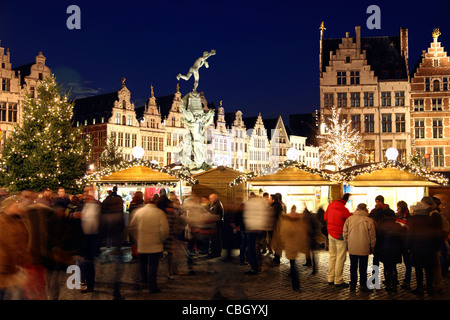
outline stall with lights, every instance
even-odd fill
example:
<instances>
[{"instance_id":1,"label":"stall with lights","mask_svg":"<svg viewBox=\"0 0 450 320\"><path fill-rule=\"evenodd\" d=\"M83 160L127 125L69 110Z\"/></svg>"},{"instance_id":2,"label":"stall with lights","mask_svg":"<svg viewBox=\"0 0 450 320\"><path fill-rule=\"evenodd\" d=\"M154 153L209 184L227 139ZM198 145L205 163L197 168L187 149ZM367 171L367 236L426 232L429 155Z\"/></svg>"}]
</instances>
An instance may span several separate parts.
<instances>
[{"instance_id":1,"label":"stall with lights","mask_svg":"<svg viewBox=\"0 0 450 320\"><path fill-rule=\"evenodd\" d=\"M303 164L293 161L285 161L278 169L271 173L255 172L241 175L230 184L245 184L247 193L253 192L260 195L265 192L270 194L281 193L283 202L286 204L288 212L294 204L297 208L300 213L305 207L312 212L316 212L321 207L326 208L329 202L340 195L341 186L340 182L331 180L328 172L322 170L311 168Z\"/></svg>"},{"instance_id":2,"label":"stall with lights","mask_svg":"<svg viewBox=\"0 0 450 320\"><path fill-rule=\"evenodd\" d=\"M448 179L444 176L438 173L430 172L425 168L411 164L403 164L395 161L397 154L396 149L387 150L388 161L378 163L359 165L350 167L330 175L332 179L343 183L343 192L351 193L351 197L347 206L350 210L354 210L359 203L365 203L370 209L375 207L375 196L382 195L386 202L395 212L398 201L402 200L411 205L421 200L422 197L428 195L430 187L434 187L448 185Z\"/></svg>"},{"instance_id":3,"label":"stall with lights","mask_svg":"<svg viewBox=\"0 0 450 320\"><path fill-rule=\"evenodd\" d=\"M134 161L124 161L119 164L104 168L98 171L88 174L78 181L78 186L95 185L98 193L98 199L101 201L105 199L109 192L116 185L118 189L118 193L124 200L124 209L126 210L136 191L143 191L145 199L151 198L154 193L158 193L162 187L168 193L173 190L181 201L187 192L188 194L193 185L197 183L196 179L191 176L189 172L182 169L178 169L162 167L156 162L148 161L135 156Z\"/></svg>"}]
</instances>

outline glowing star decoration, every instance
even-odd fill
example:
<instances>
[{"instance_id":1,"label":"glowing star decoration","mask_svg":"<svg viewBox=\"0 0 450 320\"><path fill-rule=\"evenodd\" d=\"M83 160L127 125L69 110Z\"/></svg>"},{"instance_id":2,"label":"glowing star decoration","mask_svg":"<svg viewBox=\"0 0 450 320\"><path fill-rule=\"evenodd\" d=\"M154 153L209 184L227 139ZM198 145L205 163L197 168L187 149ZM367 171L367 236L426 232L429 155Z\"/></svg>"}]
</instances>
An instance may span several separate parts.
<instances>
[{"instance_id":1,"label":"glowing star decoration","mask_svg":"<svg viewBox=\"0 0 450 320\"><path fill-rule=\"evenodd\" d=\"M295 161L298 160L299 152L296 148L289 148L286 154L289 160Z\"/></svg>"},{"instance_id":2,"label":"glowing star decoration","mask_svg":"<svg viewBox=\"0 0 450 320\"><path fill-rule=\"evenodd\" d=\"M388 148L385 153L388 160L391 161L396 161L397 158L399 154L397 149L395 148Z\"/></svg>"},{"instance_id":3,"label":"glowing star decoration","mask_svg":"<svg viewBox=\"0 0 450 320\"><path fill-rule=\"evenodd\" d=\"M140 159L144 156L145 152L145 150L140 146L135 146L132 150L132 154L134 158L139 159Z\"/></svg>"},{"instance_id":4,"label":"glowing star decoration","mask_svg":"<svg viewBox=\"0 0 450 320\"><path fill-rule=\"evenodd\" d=\"M359 131L353 128L352 130L351 121L347 122L346 120L340 121L340 110L333 106L332 111L332 116L329 123L324 125L324 131L320 133L317 137L321 142L320 145L320 157L323 164L333 164L340 170L349 165L354 165L359 157L363 154L362 137Z\"/></svg>"}]
</instances>

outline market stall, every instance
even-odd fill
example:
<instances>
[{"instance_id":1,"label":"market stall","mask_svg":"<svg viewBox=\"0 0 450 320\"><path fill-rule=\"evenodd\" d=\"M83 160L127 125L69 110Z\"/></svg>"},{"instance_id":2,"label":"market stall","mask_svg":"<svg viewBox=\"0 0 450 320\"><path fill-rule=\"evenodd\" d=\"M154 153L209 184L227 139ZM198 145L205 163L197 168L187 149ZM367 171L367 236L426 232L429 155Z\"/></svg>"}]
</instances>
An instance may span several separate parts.
<instances>
[{"instance_id":1,"label":"market stall","mask_svg":"<svg viewBox=\"0 0 450 320\"><path fill-rule=\"evenodd\" d=\"M409 205L421 200L423 196L429 195L429 188L448 184L448 179L437 173L430 172L422 168L411 165L405 165L397 162L390 161L373 164L367 164L350 167L330 175L332 179L343 183L343 192L351 193L351 197L347 206L352 212L359 203L366 203L369 209L375 207L375 197L382 194L386 202L395 212L397 202L403 200Z\"/></svg>"},{"instance_id":2,"label":"market stall","mask_svg":"<svg viewBox=\"0 0 450 320\"><path fill-rule=\"evenodd\" d=\"M302 211L305 206L309 211L316 212L321 207L326 208L328 204L331 200L340 196L341 184L338 182L330 180L327 172L316 169L313 169L299 163L293 162L291 163L283 164L275 173L269 174L252 173L239 176L232 184L241 183L246 185L247 193L253 192L260 195L265 192L271 194L280 193L282 196L282 200L286 205L289 211L293 204L297 207L297 211Z\"/></svg>"}]
</instances>

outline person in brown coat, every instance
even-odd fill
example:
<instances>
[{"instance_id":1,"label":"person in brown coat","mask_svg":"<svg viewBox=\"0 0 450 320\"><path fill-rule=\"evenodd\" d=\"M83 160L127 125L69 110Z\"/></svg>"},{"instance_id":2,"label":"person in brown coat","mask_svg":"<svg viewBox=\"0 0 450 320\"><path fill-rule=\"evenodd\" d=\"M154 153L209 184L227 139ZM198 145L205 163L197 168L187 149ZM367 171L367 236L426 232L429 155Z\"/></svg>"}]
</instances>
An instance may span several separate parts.
<instances>
[{"instance_id":1,"label":"person in brown coat","mask_svg":"<svg viewBox=\"0 0 450 320\"><path fill-rule=\"evenodd\" d=\"M296 259L299 253L307 254L311 251L309 247L310 243L308 236L309 232L309 228L308 224L296 210L296 206L293 205L289 214L284 215L280 215L280 229L281 243L287 258L290 262L290 273L292 286L294 291L301 292L299 277L296 267Z\"/></svg>"},{"instance_id":2,"label":"person in brown coat","mask_svg":"<svg viewBox=\"0 0 450 320\"><path fill-rule=\"evenodd\" d=\"M20 217L23 211L19 203L18 198L11 196L2 201L0 208L0 296L0 300L6 299L22 299L21 295L22 287L26 280L26 276L23 270L23 266L30 260L28 252L28 232Z\"/></svg>"}]
</instances>

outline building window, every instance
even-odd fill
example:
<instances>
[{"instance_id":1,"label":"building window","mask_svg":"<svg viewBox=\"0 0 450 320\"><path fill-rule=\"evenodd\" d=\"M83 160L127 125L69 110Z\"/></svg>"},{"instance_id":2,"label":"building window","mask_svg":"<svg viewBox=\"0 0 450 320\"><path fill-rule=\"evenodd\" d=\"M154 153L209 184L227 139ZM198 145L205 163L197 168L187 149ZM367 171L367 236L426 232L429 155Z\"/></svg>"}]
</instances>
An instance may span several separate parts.
<instances>
[{"instance_id":1,"label":"building window","mask_svg":"<svg viewBox=\"0 0 450 320\"><path fill-rule=\"evenodd\" d=\"M359 71L351 71L350 74L350 83L353 85L357 85L361 82L360 81Z\"/></svg>"},{"instance_id":2,"label":"building window","mask_svg":"<svg viewBox=\"0 0 450 320\"><path fill-rule=\"evenodd\" d=\"M171 132L167 133L166 140L166 142L167 146L171 146L171 133L169 133Z\"/></svg>"},{"instance_id":3,"label":"building window","mask_svg":"<svg viewBox=\"0 0 450 320\"><path fill-rule=\"evenodd\" d=\"M132 126L133 124L133 115L128 115L128 121L127 125Z\"/></svg>"},{"instance_id":4,"label":"building window","mask_svg":"<svg viewBox=\"0 0 450 320\"><path fill-rule=\"evenodd\" d=\"M433 62L434 67L438 67L439 65L439 59L434 59Z\"/></svg>"},{"instance_id":5,"label":"building window","mask_svg":"<svg viewBox=\"0 0 450 320\"><path fill-rule=\"evenodd\" d=\"M432 99L432 110L435 111L442 111L442 99L440 98L436 99Z\"/></svg>"},{"instance_id":6,"label":"building window","mask_svg":"<svg viewBox=\"0 0 450 320\"><path fill-rule=\"evenodd\" d=\"M374 131L374 114L366 114L365 116L364 114L365 128L365 132L369 133L373 133Z\"/></svg>"},{"instance_id":7,"label":"building window","mask_svg":"<svg viewBox=\"0 0 450 320\"><path fill-rule=\"evenodd\" d=\"M43 73L39 73L38 75L38 79L41 80L43 80Z\"/></svg>"},{"instance_id":8,"label":"building window","mask_svg":"<svg viewBox=\"0 0 450 320\"><path fill-rule=\"evenodd\" d=\"M124 135L122 132L119 132L118 135L118 145L119 147L123 147Z\"/></svg>"},{"instance_id":9,"label":"building window","mask_svg":"<svg viewBox=\"0 0 450 320\"><path fill-rule=\"evenodd\" d=\"M399 91L401 92L395 92L395 106L405 106L405 92L403 91Z\"/></svg>"},{"instance_id":10,"label":"building window","mask_svg":"<svg viewBox=\"0 0 450 320\"><path fill-rule=\"evenodd\" d=\"M391 106L391 92L381 92L381 105L384 106Z\"/></svg>"},{"instance_id":11,"label":"building window","mask_svg":"<svg viewBox=\"0 0 450 320\"><path fill-rule=\"evenodd\" d=\"M2 91L10 91L10 79L4 78L2 80Z\"/></svg>"},{"instance_id":12,"label":"building window","mask_svg":"<svg viewBox=\"0 0 450 320\"><path fill-rule=\"evenodd\" d=\"M337 96L337 106L340 107L347 107L347 94L345 93L338 93Z\"/></svg>"},{"instance_id":13,"label":"building window","mask_svg":"<svg viewBox=\"0 0 450 320\"><path fill-rule=\"evenodd\" d=\"M356 93L351 93L351 107L360 107L360 93L358 92L354 92Z\"/></svg>"},{"instance_id":14,"label":"building window","mask_svg":"<svg viewBox=\"0 0 450 320\"><path fill-rule=\"evenodd\" d=\"M164 139L165 138L161 137L159 139L159 151L163 151L164 149Z\"/></svg>"},{"instance_id":15,"label":"building window","mask_svg":"<svg viewBox=\"0 0 450 320\"><path fill-rule=\"evenodd\" d=\"M388 133L392 132L392 123L391 114L382 114L382 132L384 133Z\"/></svg>"},{"instance_id":16,"label":"building window","mask_svg":"<svg viewBox=\"0 0 450 320\"><path fill-rule=\"evenodd\" d=\"M30 93L31 97L35 98L35 88L36 87L32 86L30 88Z\"/></svg>"},{"instance_id":17,"label":"building window","mask_svg":"<svg viewBox=\"0 0 450 320\"><path fill-rule=\"evenodd\" d=\"M17 104L15 103L9 103L8 108L8 121L11 122L17 122Z\"/></svg>"},{"instance_id":18,"label":"building window","mask_svg":"<svg viewBox=\"0 0 450 320\"><path fill-rule=\"evenodd\" d=\"M126 103L125 99L122 103L122 108L125 109L126 109Z\"/></svg>"},{"instance_id":19,"label":"building window","mask_svg":"<svg viewBox=\"0 0 450 320\"><path fill-rule=\"evenodd\" d=\"M438 139L443 138L443 130L442 119L433 119L433 138Z\"/></svg>"},{"instance_id":20,"label":"building window","mask_svg":"<svg viewBox=\"0 0 450 320\"><path fill-rule=\"evenodd\" d=\"M427 167L426 149L425 147L419 147L421 148L416 148L417 155L419 159L420 166L423 167Z\"/></svg>"},{"instance_id":21,"label":"building window","mask_svg":"<svg viewBox=\"0 0 450 320\"><path fill-rule=\"evenodd\" d=\"M422 99L415 99L414 102L414 111L424 111L424 100Z\"/></svg>"},{"instance_id":22,"label":"building window","mask_svg":"<svg viewBox=\"0 0 450 320\"><path fill-rule=\"evenodd\" d=\"M132 143L131 147L132 147L134 148L137 144L137 134L132 134Z\"/></svg>"},{"instance_id":23,"label":"building window","mask_svg":"<svg viewBox=\"0 0 450 320\"><path fill-rule=\"evenodd\" d=\"M367 163L371 163L375 161L375 141L373 140L366 140L364 141L365 153L365 162Z\"/></svg>"},{"instance_id":24,"label":"building window","mask_svg":"<svg viewBox=\"0 0 450 320\"><path fill-rule=\"evenodd\" d=\"M443 79L443 91L447 91L448 89L448 79L449 78L445 77Z\"/></svg>"},{"instance_id":25,"label":"building window","mask_svg":"<svg viewBox=\"0 0 450 320\"><path fill-rule=\"evenodd\" d=\"M438 80L434 80L433 83L433 91L440 91L440 82Z\"/></svg>"},{"instance_id":26,"label":"building window","mask_svg":"<svg viewBox=\"0 0 450 320\"><path fill-rule=\"evenodd\" d=\"M360 132L361 130L361 117L358 113L358 115L351 115L351 125L352 129L355 129Z\"/></svg>"},{"instance_id":27,"label":"building window","mask_svg":"<svg viewBox=\"0 0 450 320\"><path fill-rule=\"evenodd\" d=\"M396 132L406 132L406 127L405 114L396 114Z\"/></svg>"},{"instance_id":28,"label":"building window","mask_svg":"<svg viewBox=\"0 0 450 320\"><path fill-rule=\"evenodd\" d=\"M430 91L430 80L429 78L425 78L425 91Z\"/></svg>"},{"instance_id":29,"label":"building window","mask_svg":"<svg viewBox=\"0 0 450 320\"><path fill-rule=\"evenodd\" d=\"M434 162L434 167L443 167L445 166L444 161L444 148L442 147L435 147L433 148Z\"/></svg>"},{"instance_id":30,"label":"building window","mask_svg":"<svg viewBox=\"0 0 450 320\"><path fill-rule=\"evenodd\" d=\"M424 119L416 119L414 123L415 129L414 129L415 134L415 138L418 139L424 139L425 137L425 130Z\"/></svg>"},{"instance_id":31,"label":"building window","mask_svg":"<svg viewBox=\"0 0 450 320\"><path fill-rule=\"evenodd\" d=\"M7 103L5 102L0 102L0 121L7 121Z\"/></svg>"},{"instance_id":32,"label":"building window","mask_svg":"<svg viewBox=\"0 0 450 320\"><path fill-rule=\"evenodd\" d=\"M155 151L158 151L158 139L157 137L153 137L153 149L151 150Z\"/></svg>"},{"instance_id":33,"label":"building window","mask_svg":"<svg viewBox=\"0 0 450 320\"><path fill-rule=\"evenodd\" d=\"M338 71L337 74L337 84L340 85L346 85L346 72L344 71Z\"/></svg>"},{"instance_id":34,"label":"building window","mask_svg":"<svg viewBox=\"0 0 450 320\"><path fill-rule=\"evenodd\" d=\"M150 119L150 126L151 128L155 128L156 126L155 119Z\"/></svg>"},{"instance_id":35,"label":"building window","mask_svg":"<svg viewBox=\"0 0 450 320\"><path fill-rule=\"evenodd\" d=\"M332 107L333 105L333 93L325 93L324 96L324 106L325 108Z\"/></svg>"},{"instance_id":36,"label":"building window","mask_svg":"<svg viewBox=\"0 0 450 320\"><path fill-rule=\"evenodd\" d=\"M98 137L99 141L99 146L103 146L103 133L101 130L99 133L99 139Z\"/></svg>"},{"instance_id":37,"label":"building window","mask_svg":"<svg viewBox=\"0 0 450 320\"><path fill-rule=\"evenodd\" d=\"M116 113L115 122L115 124L120 124L121 118L121 114L120 113Z\"/></svg>"},{"instance_id":38,"label":"building window","mask_svg":"<svg viewBox=\"0 0 450 320\"><path fill-rule=\"evenodd\" d=\"M396 143L396 148L398 151L398 160L403 163L406 163L407 159L406 154L406 140L397 140Z\"/></svg>"},{"instance_id":39,"label":"building window","mask_svg":"<svg viewBox=\"0 0 450 320\"><path fill-rule=\"evenodd\" d=\"M373 103L374 100L373 99L374 93L372 92L364 92L364 106L367 107L373 107L374 104Z\"/></svg>"},{"instance_id":40,"label":"building window","mask_svg":"<svg viewBox=\"0 0 450 320\"><path fill-rule=\"evenodd\" d=\"M346 56L346 60L345 61L346 63L350 63L351 61L351 60L350 56Z\"/></svg>"}]
</instances>

